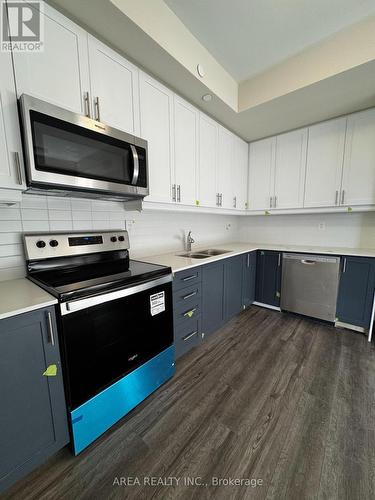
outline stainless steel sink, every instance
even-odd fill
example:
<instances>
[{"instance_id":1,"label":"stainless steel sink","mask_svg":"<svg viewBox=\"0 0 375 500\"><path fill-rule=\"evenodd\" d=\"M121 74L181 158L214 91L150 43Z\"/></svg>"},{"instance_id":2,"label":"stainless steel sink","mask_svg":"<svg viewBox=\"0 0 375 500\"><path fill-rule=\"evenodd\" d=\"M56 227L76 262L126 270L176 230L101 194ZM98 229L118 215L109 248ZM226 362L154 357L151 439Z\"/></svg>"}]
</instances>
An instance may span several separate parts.
<instances>
[{"instance_id":1,"label":"stainless steel sink","mask_svg":"<svg viewBox=\"0 0 375 500\"><path fill-rule=\"evenodd\" d=\"M210 257L210 255L196 252L188 252L181 254L177 254L177 256L190 258L197 259L202 259Z\"/></svg>"},{"instance_id":2,"label":"stainless steel sink","mask_svg":"<svg viewBox=\"0 0 375 500\"><path fill-rule=\"evenodd\" d=\"M224 250L212 249L208 249L206 250L199 251L200 254L203 254L211 256L216 256L232 252L229 250Z\"/></svg>"},{"instance_id":3,"label":"stainless steel sink","mask_svg":"<svg viewBox=\"0 0 375 500\"><path fill-rule=\"evenodd\" d=\"M196 259L204 259L212 256L216 256L231 252L229 250L207 249L205 250L195 251L178 254L176 255L178 256Z\"/></svg>"}]
</instances>

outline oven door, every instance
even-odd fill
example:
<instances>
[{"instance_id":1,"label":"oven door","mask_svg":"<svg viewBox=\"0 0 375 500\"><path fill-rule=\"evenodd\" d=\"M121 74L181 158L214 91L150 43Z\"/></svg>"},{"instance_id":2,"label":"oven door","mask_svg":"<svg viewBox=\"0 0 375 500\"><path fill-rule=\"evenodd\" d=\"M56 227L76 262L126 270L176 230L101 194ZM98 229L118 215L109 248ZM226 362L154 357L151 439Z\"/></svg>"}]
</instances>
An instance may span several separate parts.
<instances>
[{"instance_id":1,"label":"oven door","mask_svg":"<svg viewBox=\"0 0 375 500\"><path fill-rule=\"evenodd\" d=\"M173 316L171 274L152 281L102 295L60 304L61 308L60 342L62 346L68 405L70 412L121 378L166 349L173 344Z\"/></svg>"},{"instance_id":2,"label":"oven door","mask_svg":"<svg viewBox=\"0 0 375 500\"><path fill-rule=\"evenodd\" d=\"M144 196L148 194L147 159L147 142L84 116L76 114L32 97L24 95L20 99L28 183L32 187L50 187L69 190L104 192L127 195L140 195Z\"/></svg>"}]
</instances>

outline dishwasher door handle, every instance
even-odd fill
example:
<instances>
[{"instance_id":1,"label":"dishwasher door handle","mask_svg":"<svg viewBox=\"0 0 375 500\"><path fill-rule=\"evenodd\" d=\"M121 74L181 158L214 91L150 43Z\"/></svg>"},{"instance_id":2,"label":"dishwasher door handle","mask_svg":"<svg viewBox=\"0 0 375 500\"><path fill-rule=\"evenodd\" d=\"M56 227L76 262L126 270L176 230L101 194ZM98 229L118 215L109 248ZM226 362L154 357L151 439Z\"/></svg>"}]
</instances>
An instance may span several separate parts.
<instances>
[{"instance_id":1,"label":"dishwasher door handle","mask_svg":"<svg viewBox=\"0 0 375 500\"><path fill-rule=\"evenodd\" d=\"M316 261L304 259L303 258L300 262L303 264L308 265L315 265L316 263Z\"/></svg>"}]
</instances>

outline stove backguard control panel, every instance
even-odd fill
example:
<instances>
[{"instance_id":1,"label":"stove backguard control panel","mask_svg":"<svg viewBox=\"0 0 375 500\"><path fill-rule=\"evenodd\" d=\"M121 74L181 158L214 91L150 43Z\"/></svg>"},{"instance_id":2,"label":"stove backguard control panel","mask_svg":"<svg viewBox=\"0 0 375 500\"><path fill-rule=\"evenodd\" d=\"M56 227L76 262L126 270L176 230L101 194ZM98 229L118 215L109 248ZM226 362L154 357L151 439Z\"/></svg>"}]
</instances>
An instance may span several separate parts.
<instances>
[{"instance_id":1,"label":"stove backguard control panel","mask_svg":"<svg viewBox=\"0 0 375 500\"><path fill-rule=\"evenodd\" d=\"M30 233L24 235L24 246L27 260L44 259L50 258L71 256L117 250L125 250L129 249L129 240L127 231L121 230L116 231L111 231L78 233L52 233L40 234Z\"/></svg>"}]
</instances>

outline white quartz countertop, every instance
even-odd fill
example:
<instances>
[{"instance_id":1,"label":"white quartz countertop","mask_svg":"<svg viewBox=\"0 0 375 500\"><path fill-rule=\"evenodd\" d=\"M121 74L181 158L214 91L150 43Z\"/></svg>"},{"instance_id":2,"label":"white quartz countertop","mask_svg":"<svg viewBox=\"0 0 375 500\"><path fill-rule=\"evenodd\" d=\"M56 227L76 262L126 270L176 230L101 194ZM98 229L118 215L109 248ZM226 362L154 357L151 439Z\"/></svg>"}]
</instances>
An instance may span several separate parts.
<instances>
[{"instance_id":1,"label":"white quartz countertop","mask_svg":"<svg viewBox=\"0 0 375 500\"><path fill-rule=\"evenodd\" d=\"M57 303L57 299L29 280L25 278L19 279L0 282L0 319L2 319L26 312L32 311L41 308L52 305Z\"/></svg>"},{"instance_id":2,"label":"white quartz countertop","mask_svg":"<svg viewBox=\"0 0 375 500\"><path fill-rule=\"evenodd\" d=\"M158 255L143 257L138 259L147 262L171 267L173 272L177 272L194 267L203 265L225 258L260 249L287 252L295 252L319 254L328 254L350 256L375 257L375 249L332 247L307 246L295 245L269 244L234 242L233 243L201 245L193 245L192 251L197 252L200 250L211 248L222 250L229 250L229 252L218 256L214 256L203 259L196 259L178 256L183 250Z\"/></svg>"}]
</instances>

